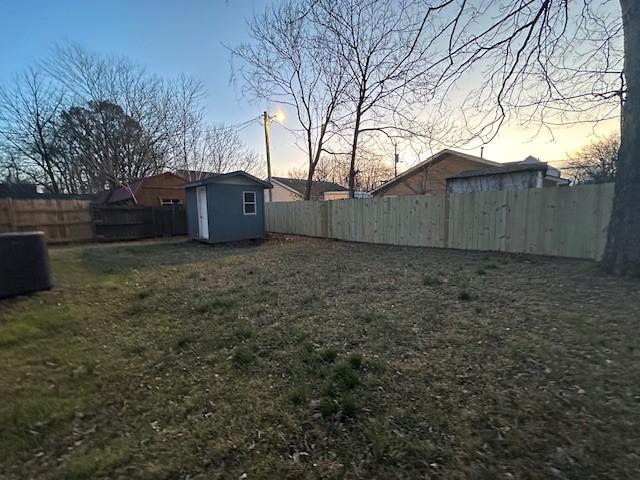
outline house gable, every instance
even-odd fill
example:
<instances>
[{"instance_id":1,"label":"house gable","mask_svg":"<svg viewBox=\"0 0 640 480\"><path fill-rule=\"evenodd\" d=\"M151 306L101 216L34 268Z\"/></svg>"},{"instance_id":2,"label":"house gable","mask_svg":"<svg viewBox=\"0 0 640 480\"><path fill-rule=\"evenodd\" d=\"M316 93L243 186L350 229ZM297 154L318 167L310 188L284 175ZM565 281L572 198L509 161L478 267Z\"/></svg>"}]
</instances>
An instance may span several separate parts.
<instances>
[{"instance_id":1,"label":"house gable","mask_svg":"<svg viewBox=\"0 0 640 480\"><path fill-rule=\"evenodd\" d=\"M440 152L403 173L394 179L373 190L372 195L400 196L422 194L429 192L444 192L446 188L446 179L461 172L500 164L481 158L447 149Z\"/></svg>"}]
</instances>

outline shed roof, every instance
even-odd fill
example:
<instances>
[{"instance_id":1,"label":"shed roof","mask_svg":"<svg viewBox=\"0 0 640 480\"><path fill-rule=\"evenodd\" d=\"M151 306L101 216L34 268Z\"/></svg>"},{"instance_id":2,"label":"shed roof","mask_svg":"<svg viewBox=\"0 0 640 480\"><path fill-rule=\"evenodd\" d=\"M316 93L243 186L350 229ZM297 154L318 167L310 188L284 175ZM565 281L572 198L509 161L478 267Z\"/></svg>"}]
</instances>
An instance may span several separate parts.
<instances>
[{"instance_id":1,"label":"shed roof","mask_svg":"<svg viewBox=\"0 0 640 480\"><path fill-rule=\"evenodd\" d=\"M320 196L327 192L340 191L347 191L348 189L334 182L322 181L312 181L311 196L315 197ZM272 181L274 181L302 196L304 196L306 189L306 180L300 179L281 177L272 177Z\"/></svg>"},{"instance_id":2,"label":"shed roof","mask_svg":"<svg viewBox=\"0 0 640 480\"><path fill-rule=\"evenodd\" d=\"M223 174L212 174L207 177L197 181L188 183L183 188L192 188L209 184L215 183L219 183L226 179L240 176L246 178L252 182L257 184L263 186L263 188L273 188L273 186L268 182L262 180L244 171L236 171Z\"/></svg>"}]
</instances>

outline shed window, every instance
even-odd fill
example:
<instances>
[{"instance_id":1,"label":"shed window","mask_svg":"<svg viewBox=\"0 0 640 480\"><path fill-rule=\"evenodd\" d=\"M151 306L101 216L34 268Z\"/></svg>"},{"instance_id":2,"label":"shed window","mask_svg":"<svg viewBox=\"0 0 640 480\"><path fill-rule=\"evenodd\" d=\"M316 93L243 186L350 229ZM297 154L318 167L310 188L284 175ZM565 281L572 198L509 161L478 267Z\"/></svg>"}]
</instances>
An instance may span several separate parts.
<instances>
[{"instance_id":1,"label":"shed window","mask_svg":"<svg viewBox=\"0 0 640 480\"><path fill-rule=\"evenodd\" d=\"M173 205L179 205L182 203L180 199L170 198L161 198L160 202L162 206Z\"/></svg>"},{"instance_id":2,"label":"shed window","mask_svg":"<svg viewBox=\"0 0 640 480\"><path fill-rule=\"evenodd\" d=\"M256 215L256 196L255 192L243 192L243 211L245 215Z\"/></svg>"}]
</instances>

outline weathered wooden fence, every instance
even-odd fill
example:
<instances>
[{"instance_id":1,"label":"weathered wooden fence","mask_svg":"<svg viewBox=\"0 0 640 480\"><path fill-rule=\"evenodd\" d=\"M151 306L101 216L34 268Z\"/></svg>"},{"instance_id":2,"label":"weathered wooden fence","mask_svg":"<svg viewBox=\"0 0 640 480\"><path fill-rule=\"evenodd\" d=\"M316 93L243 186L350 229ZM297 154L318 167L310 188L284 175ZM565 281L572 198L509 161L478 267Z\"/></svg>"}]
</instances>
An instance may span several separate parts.
<instances>
[{"instance_id":1,"label":"weathered wooden fence","mask_svg":"<svg viewBox=\"0 0 640 480\"><path fill-rule=\"evenodd\" d=\"M183 206L163 206L153 207L119 206L93 207L91 201L66 199L22 199L0 198L0 233L16 231L42 231L46 234L48 243L128 240L176 235L185 235L187 231L186 211Z\"/></svg>"},{"instance_id":2,"label":"weathered wooden fence","mask_svg":"<svg viewBox=\"0 0 640 480\"><path fill-rule=\"evenodd\" d=\"M599 259L604 249L613 196L613 183L570 187L475 193L443 194L320 202L278 202L267 204L267 229L271 232L296 234L361 242L401 245L518 252L546 255Z\"/></svg>"},{"instance_id":3,"label":"weathered wooden fence","mask_svg":"<svg viewBox=\"0 0 640 480\"><path fill-rule=\"evenodd\" d=\"M164 206L160 207L138 206L96 206L93 210L93 216L95 224L95 235L97 241L129 240L178 235L186 235L187 231L186 210L183 206Z\"/></svg>"},{"instance_id":4,"label":"weathered wooden fence","mask_svg":"<svg viewBox=\"0 0 640 480\"><path fill-rule=\"evenodd\" d=\"M32 199L22 199L0 198L0 232L23 231L31 231L36 230L45 232L49 243L89 241L94 239L93 223L91 215L91 202L86 200Z\"/></svg>"}]
</instances>

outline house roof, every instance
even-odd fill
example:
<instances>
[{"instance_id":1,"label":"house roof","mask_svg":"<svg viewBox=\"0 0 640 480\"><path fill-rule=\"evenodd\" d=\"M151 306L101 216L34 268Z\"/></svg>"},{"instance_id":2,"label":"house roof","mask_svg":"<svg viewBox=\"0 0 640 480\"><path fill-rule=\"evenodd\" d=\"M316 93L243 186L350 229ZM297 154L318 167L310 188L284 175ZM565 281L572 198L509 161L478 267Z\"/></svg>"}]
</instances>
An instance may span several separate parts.
<instances>
[{"instance_id":1,"label":"house roof","mask_svg":"<svg viewBox=\"0 0 640 480\"><path fill-rule=\"evenodd\" d=\"M529 162L510 162L502 164L499 166L465 171L455 175L448 177L448 179L464 178L493 175L529 171L541 171L545 174L548 167L546 163L538 161L537 163Z\"/></svg>"},{"instance_id":2,"label":"house roof","mask_svg":"<svg viewBox=\"0 0 640 480\"><path fill-rule=\"evenodd\" d=\"M272 181L281 185L299 195L304 196L306 189L306 185L307 181L303 179L298 179L282 177L272 177ZM341 191L347 191L348 189L334 182L322 181L313 181L311 189L311 197L318 197L322 195L326 192Z\"/></svg>"},{"instance_id":3,"label":"house roof","mask_svg":"<svg viewBox=\"0 0 640 480\"><path fill-rule=\"evenodd\" d=\"M262 180L244 171L236 171L223 174L212 174L200 180L193 182L188 183L183 186L185 188L191 188L213 183L218 183L226 179L240 176L245 178L266 188L273 188L273 186L268 182Z\"/></svg>"},{"instance_id":4,"label":"house roof","mask_svg":"<svg viewBox=\"0 0 640 480\"><path fill-rule=\"evenodd\" d=\"M179 169L174 172L178 175L182 177L186 180L191 182L192 181L197 181L201 180L210 176L217 175L217 174L213 172L196 170Z\"/></svg>"},{"instance_id":5,"label":"house roof","mask_svg":"<svg viewBox=\"0 0 640 480\"><path fill-rule=\"evenodd\" d=\"M443 149L425 160L403 172L393 179L379 186L369 193L374 194L385 190L398 183L403 181L427 165L435 162L443 158L448 155L452 155L466 159L488 167L501 165L500 164L477 156L449 149Z\"/></svg>"},{"instance_id":6,"label":"house roof","mask_svg":"<svg viewBox=\"0 0 640 480\"><path fill-rule=\"evenodd\" d=\"M139 192L144 183L150 179L162 176L171 176L179 179L185 181L183 177L170 172L165 172L157 175L143 177L133 180L127 184L111 190L99 192L96 197L96 203L100 204L111 203L117 203L131 199Z\"/></svg>"}]
</instances>

